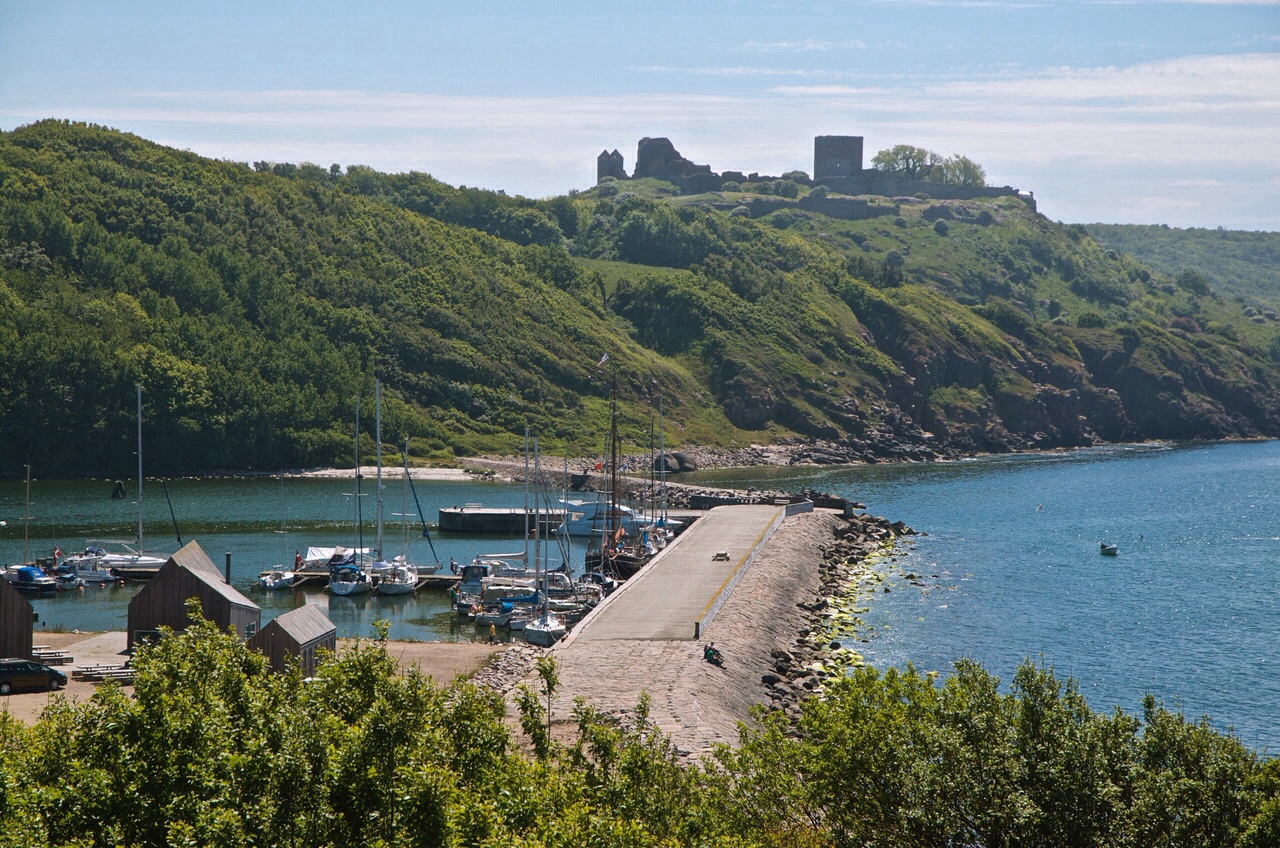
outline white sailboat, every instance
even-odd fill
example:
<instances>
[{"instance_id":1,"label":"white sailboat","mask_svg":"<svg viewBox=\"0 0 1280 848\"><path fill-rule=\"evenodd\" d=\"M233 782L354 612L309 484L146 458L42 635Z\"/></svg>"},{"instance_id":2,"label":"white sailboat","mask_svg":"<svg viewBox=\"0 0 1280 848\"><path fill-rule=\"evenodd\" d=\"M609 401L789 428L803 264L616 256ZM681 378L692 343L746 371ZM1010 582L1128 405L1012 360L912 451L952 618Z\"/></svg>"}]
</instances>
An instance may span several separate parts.
<instances>
[{"instance_id":1,"label":"white sailboat","mask_svg":"<svg viewBox=\"0 0 1280 848\"><path fill-rule=\"evenodd\" d=\"M527 619L520 633L523 641L543 647L550 647L565 636L568 628L564 620L549 608L547 591L540 578L534 578L540 589L542 603L541 610ZM540 574L542 569L541 540L538 502L535 496L533 531L535 574ZM540 479L538 468L539 460L535 436L534 445L535 480Z\"/></svg>"},{"instance_id":2,"label":"white sailboat","mask_svg":"<svg viewBox=\"0 0 1280 848\"><path fill-rule=\"evenodd\" d=\"M419 570L408 558L407 543L403 553L389 561L384 560L384 508L382 478L380 396L380 381L375 380L376 425L375 429L377 457L376 497L377 529L376 555L373 565L373 572L377 578L376 588L379 595L401 595L413 593L418 588ZM405 474L407 479L408 469L406 456Z\"/></svg>"},{"instance_id":3,"label":"white sailboat","mask_svg":"<svg viewBox=\"0 0 1280 848\"><path fill-rule=\"evenodd\" d=\"M270 591L278 591L292 589L303 577L295 570L301 558L299 554L294 560L293 566L286 565L282 557L282 562L260 572L258 578L258 584L260 588ZM281 526L277 533L281 535L285 552L288 545L283 542L287 537L285 517L284 476L281 471L280 480L280 504Z\"/></svg>"},{"instance_id":4,"label":"white sailboat","mask_svg":"<svg viewBox=\"0 0 1280 848\"><path fill-rule=\"evenodd\" d=\"M330 576L327 588L331 594L346 597L367 594L373 590L373 581L368 570L363 567L362 525L360 479L360 461L359 396L356 400L355 431L355 488L354 492L355 508L354 527L356 539L353 551L340 559L336 556L330 560Z\"/></svg>"},{"instance_id":5,"label":"white sailboat","mask_svg":"<svg viewBox=\"0 0 1280 848\"><path fill-rule=\"evenodd\" d=\"M141 385L137 383L137 435L138 481L137 505L138 509L137 540L133 542L113 540L91 540L84 553L66 558L64 563L75 567L79 576L89 582L88 572L104 572L118 579L150 579L167 562L167 558L145 555L143 537L143 490ZM124 550L119 552L108 552L98 545L111 544L120 546Z\"/></svg>"}]
</instances>

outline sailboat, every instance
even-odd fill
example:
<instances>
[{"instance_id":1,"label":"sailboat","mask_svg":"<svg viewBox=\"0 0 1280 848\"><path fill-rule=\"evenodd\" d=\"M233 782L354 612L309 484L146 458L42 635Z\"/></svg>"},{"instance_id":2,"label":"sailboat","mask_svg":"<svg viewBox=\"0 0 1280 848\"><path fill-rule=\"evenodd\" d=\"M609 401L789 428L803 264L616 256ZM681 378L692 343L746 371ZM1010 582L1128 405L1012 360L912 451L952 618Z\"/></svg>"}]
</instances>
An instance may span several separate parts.
<instances>
[{"instance_id":1,"label":"sailboat","mask_svg":"<svg viewBox=\"0 0 1280 848\"><path fill-rule=\"evenodd\" d=\"M282 562L269 569L261 571L258 577L259 587L271 591L289 590L295 587L303 578L295 569L299 564L301 557L297 553L292 567ZM280 477L280 502L281 524L279 533L283 538L287 536L285 519L284 474L282 470Z\"/></svg>"},{"instance_id":2,"label":"sailboat","mask_svg":"<svg viewBox=\"0 0 1280 848\"><path fill-rule=\"evenodd\" d=\"M592 536L585 558L586 572L599 572L619 580L625 580L639 571L651 556L642 530L638 535L630 534L623 520L622 507L618 504L620 439L617 428L616 379L612 394L609 437L606 458L609 474L608 508L604 510L602 529Z\"/></svg>"},{"instance_id":3,"label":"sailboat","mask_svg":"<svg viewBox=\"0 0 1280 848\"><path fill-rule=\"evenodd\" d=\"M141 401L142 387L137 383L137 399L138 513L137 542L128 542L113 540L91 540L84 553L65 558L64 563L75 567L79 576L87 580L86 571L107 572L119 579L139 580L151 579L166 562L167 558L146 555L144 551L143 530L142 401ZM123 552L109 552L98 546L103 544L114 544L123 548Z\"/></svg>"},{"instance_id":4,"label":"sailboat","mask_svg":"<svg viewBox=\"0 0 1280 848\"><path fill-rule=\"evenodd\" d=\"M370 593L373 587L373 582L369 573L362 566L362 558L364 550L362 543L362 525L360 481L360 460L359 397L356 401L355 448L355 528L356 542L354 550L341 557L336 553L330 561L330 574L328 589L332 595L348 597Z\"/></svg>"},{"instance_id":5,"label":"sailboat","mask_svg":"<svg viewBox=\"0 0 1280 848\"><path fill-rule=\"evenodd\" d=\"M535 496L533 531L535 574L535 584L538 588L541 596L541 610L527 619L521 632L522 638L525 642L548 648L564 637L568 629L564 620L557 614L549 609L547 587L543 585L545 572L541 547L541 535L540 518L537 498ZM534 480L539 480L539 457L535 436L534 447Z\"/></svg>"}]
</instances>

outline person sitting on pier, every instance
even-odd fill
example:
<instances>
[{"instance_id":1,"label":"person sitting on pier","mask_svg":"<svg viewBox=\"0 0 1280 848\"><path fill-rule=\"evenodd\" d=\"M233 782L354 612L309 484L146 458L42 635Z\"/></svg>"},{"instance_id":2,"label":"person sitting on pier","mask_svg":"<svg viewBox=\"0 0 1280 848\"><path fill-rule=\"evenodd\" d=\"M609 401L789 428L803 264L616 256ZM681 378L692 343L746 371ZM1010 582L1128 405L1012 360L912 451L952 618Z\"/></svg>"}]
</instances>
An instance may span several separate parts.
<instances>
[{"instance_id":1,"label":"person sitting on pier","mask_svg":"<svg viewBox=\"0 0 1280 848\"><path fill-rule=\"evenodd\" d=\"M704 660L723 668L723 658L720 651L716 649L713 642L705 646L703 652Z\"/></svg>"}]
</instances>

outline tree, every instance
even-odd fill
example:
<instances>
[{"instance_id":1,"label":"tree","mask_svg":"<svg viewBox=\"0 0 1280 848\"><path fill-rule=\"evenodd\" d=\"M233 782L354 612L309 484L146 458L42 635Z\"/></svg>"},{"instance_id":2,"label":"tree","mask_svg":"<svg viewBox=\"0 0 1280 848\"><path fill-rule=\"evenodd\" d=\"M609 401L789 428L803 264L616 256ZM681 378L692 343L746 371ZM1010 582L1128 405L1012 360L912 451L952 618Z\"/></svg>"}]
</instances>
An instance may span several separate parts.
<instances>
[{"instance_id":1,"label":"tree","mask_svg":"<svg viewBox=\"0 0 1280 848\"><path fill-rule=\"evenodd\" d=\"M872 159L872 165L876 169L902 179L927 181L973 188L985 187L986 183L985 172L981 165L964 156L956 155L945 157L926 149L909 145L897 145L892 148L878 152Z\"/></svg>"},{"instance_id":2,"label":"tree","mask_svg":"<svg viewBox=\"0 0 1280 848\"><path fill-rule=\"evenodd\" d=\"M945 159L942 164L940 170L942 177L940 181L947 184L975 188L986 187L986 175L982 166L968 158L960 155L953 155Z\"/></svg>"},{"instance_id":3,"label":"tree","mask_svg":"<svg viewBox=\"0 0 1280 848\"><path fill-rule=\"evenodd\" d=\"M902 179L913 180L926 180L934 168L940 166L943 161L942 157L932 151L909 145L901 144L879 152L872 159L873 168Z\"/></svg>"}]
</instances>

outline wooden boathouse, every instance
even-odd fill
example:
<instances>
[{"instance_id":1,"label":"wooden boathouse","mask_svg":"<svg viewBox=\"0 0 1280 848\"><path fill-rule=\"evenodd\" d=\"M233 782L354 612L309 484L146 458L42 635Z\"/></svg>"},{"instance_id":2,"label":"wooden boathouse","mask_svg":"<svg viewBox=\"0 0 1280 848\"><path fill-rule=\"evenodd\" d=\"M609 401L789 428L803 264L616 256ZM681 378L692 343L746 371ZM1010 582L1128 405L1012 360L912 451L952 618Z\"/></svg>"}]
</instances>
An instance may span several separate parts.
<instances>
[{"instance_id":1,"label":"wooden boathouse","mask_svg":"<svg viewBox=\"0 0 1280 848\"><path fill-rule=\"evenodd\" d=\"M34 610L28 600L24 597L6 580L0 579L0 658L32 658Z\"/></svg>"},{"instance_id":2,"label":"wooden boathouse","mask_svg":"<svg viewBox=\"0 0 1280 848\"><path fill-rule=\"evenodd\" d=\"M156 638L162 626L177 632L183 632L191 624L186 611L186 600L193 597L199 599L203 616L223 630L232 627L241 638L247 639L258 633L261 617L260 608L228 583L197 542L192 541L171 556L156 574L130 602L128 609L127 646L131 650L139 641Z\"/></svg>"},{"instance_id":3,"label":"wooden boathouse","mask_svg":"<svg viewBox=\"0 0 1280 848\"><path fill-rule=\"evenodd\" d=\"M290 658L297 662L304 677L314 677L319 661L319 651L326 650L336 653L336 627L323 612L313 605L304 605L270 621L249 640L248 647L265 654L273 671L281 674L287 670Z\"/></svg>"}]
</instances>

